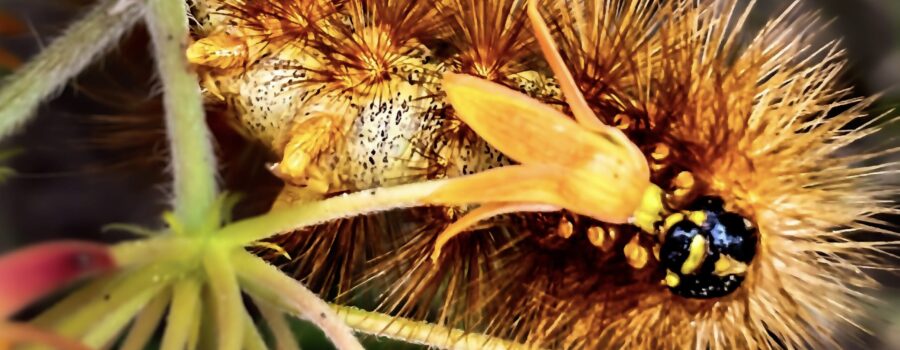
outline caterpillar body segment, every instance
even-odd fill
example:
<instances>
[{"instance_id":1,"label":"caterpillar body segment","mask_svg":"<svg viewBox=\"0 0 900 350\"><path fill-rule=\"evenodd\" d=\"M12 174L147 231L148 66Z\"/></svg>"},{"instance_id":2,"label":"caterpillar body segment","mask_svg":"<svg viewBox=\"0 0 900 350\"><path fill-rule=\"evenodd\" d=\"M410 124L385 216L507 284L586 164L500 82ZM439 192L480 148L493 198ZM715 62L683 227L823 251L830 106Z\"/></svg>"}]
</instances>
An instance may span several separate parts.
<instances>
[{"instance_id":1,"label":"caterpillar body segment","mask_svg":"<svg viewBox=\"0 0 900 350\"><path fill-rule=\"evenodd\" d=\"M872 100L852 97L838 79L846 61L834 43L819 48L811 30L819 22L793 5L759 29L748 28L747 11L736 0L700 1L590 0L586 1L450 0L427 2L408 0L227 0L196 2L199 23L189 57L196 64L210 104L225 104L237 129L270 147L272 170L287 184L276 206L374 188L434 179L451 179L444 188L423 199L421 208L340 221L275 239L296 258L282 267L324 291L377 288L381 311L427 319L547 348L776 348L833 347L865 317L866 293L877 286L864 267L885 267L883 246L896 244L888 237L874 244L854 241L848 233L880 227L878 216L892 213L888 190L869 175L878 170L858 163L879 153L859 154L850 144L878 130L864 111Z\"/></svg>"}]
</instances>

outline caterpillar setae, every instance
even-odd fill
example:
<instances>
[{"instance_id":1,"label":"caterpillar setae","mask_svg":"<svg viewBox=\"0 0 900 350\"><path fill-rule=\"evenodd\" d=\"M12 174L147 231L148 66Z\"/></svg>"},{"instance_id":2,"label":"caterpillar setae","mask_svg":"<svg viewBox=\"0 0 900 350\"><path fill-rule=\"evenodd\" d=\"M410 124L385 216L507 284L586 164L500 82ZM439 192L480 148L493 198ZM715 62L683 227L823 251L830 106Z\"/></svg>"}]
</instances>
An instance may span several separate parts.
<instances>
[{"instance_id":1,"label":"caterpillar setae","mask_svg":"<svg viewBox=\"0 0 900 350\"><path fill-rule=\"evenodd\" d=\"M894 233L882 216L897 213L891 198L898 190L875 181L873 174L897 165L871 163L892 148L863 153L848 152L848 146L874 133L889 116L871 117L865 112L874 99L854 97L840 81L846 58L838 44L816 45L817 16L803 14L796 2L750 37L744 28L752 7L739 1L561 0L333 0L194 0L195 39L185 52L198 71L208 105L226 106L228 121L246 136L268 147L272 171L286 184L274 205L315 200L355 191L443 178L453 185L420 208L352 218L281 236L273 240L294 257L290 262L271 257L298 278L332 297L347 298L366 290L377 290L381 311L486 333L542 348L836 348L843 334L854 332L877 283L866 271L886 266L892 238L862 241L859 232Z\"/></svg>"}]
</instances>

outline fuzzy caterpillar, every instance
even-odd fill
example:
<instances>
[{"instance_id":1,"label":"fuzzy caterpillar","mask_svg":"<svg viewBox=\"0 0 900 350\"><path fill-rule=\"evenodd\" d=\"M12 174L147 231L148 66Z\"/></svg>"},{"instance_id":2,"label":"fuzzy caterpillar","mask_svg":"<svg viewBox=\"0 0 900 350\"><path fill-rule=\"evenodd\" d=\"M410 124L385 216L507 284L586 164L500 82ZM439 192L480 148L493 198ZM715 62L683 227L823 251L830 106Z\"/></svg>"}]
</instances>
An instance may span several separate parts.
<instances>
[{"instance_id":1,"label":"fuzzy caterpillar","mask_svg":"<svg viewBox=\"0 0 900 350\"><path fill-rule=\"evenodd\" d=\"M895 193L866 176L892 164L859 166L885 152L845 155L840 150L877 130L874 126L853 127L871 100L850 97L837 78L845 65L842 51L834 45L809 48L815 18L798 14L793 6L745 43L739 34L749 10L738 11L738 1L542 1L540 8L564 62L591 112L601 123L619 128L649 160L650 181L660 187L668 218L650 220L670 233L678 222L708 223L709 217L696 218L696 212L735 213L751 222L759 236L750 259L727 262L732 267L745 263L740 287L712 298L692 298L672 292L695 272L666 266L665 244L635 222L613 224L568 211L511 214L490 219L448 242L437 264L429 262L436 239L466 208L425 208L339 222L280 238L279 243L299 257L285 267L323 289L343 293L363 283L382 283L384 310L484 332L541 347L558 348L638 347L643 348L769 348L832 347L862 313L863 293L877 285L862 269L883 264L881 247L893 242L854 242L853 231L879 231L879 215L896 212L884 199ZM324 1L226 0L196 2L197 39L187 56L199 66L210 103L226 103L240 129L272 150L275 171L288 184L277 203L314 199L349 191L437 178L455 178L517 163L480 138L447 100L441 76L449 72L472 75L515 90L567 114L576 111L543 58L523 1L507 0L421 2L412 0ZM691 208L703 200L721 202L719 210ZM561 138L539 141L565 144L572 141ZM701 256L698 263L717 267Z\"/></svg>"}]
</instances>

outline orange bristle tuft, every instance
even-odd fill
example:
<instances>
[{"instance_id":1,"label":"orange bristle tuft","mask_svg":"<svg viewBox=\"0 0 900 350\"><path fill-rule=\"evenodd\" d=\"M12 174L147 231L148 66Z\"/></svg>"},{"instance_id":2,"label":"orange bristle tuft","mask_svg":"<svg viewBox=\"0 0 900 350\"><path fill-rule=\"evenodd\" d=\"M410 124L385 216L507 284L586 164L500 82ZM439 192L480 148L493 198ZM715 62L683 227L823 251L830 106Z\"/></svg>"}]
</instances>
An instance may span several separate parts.
<instances>
[{"instance_id":1,"label":"orange bristle tuft","mask_svg":"<svg viewBox=\"0 0 900 350\"><path fill-rule=\"evenodd\" d=\"M274 21L280 29L294 23L300 36L268 36L275 53L247 59L244 65L227 72L212 70L207 96L227 103L249 134L269 145L275 160L297 163L295 176L281 176L288 185L277 204L335 196L346 192L431 179L451 178L516 164L468 127L447 100L440 76L446 73L465 73L524 93L526 98L553 106L552 112L571 112L572 97L561 94L553 72L569 70L588 107L573 111L576 116L596 115L597 124L617 127L649 162L650 180L660 189L660 207L695 223L706 219L690 206L703 197L718 197L754 231L753 261L722 260L716 271L741 271L741 286L729 294L705 299L683 297L671 291L680 276L666 269L660 250L671 222L603 222L567 211L510 214L486 219L445 243L436 265L431 259L439 234L473 207L423 207L340 221L273 239L295 258L289 262L272 259L324 294L344 301L371 291L379 292L379 310L400 316L411 316L547 348L836 348L843 335L857 332L877 284L868 270L886 268L896 229L883 218L898 213L891 197L899 194L895 185L876 182L873 175L897 170L897 163L866 163L898 149L858 153L854 143L877 132L886 118L865 115L872 99L852 97L839 80L846 64L843 52L834 42L814 48L817 17L802 14L796 2L752 36L747 26L749 10L740 1L632 0L541 1L538 9L565 64L546 64L523 0L470 1L354 0L335 4L333 13L314 20ZM224 12L251 33L275 33L262 18L296 18L286 14L291 2L277 10L267 0L251 6L249 1ZM574 140L558 137L539 141L574 146ZM875 238L858 241L864 232Z\"/></svg>"},{"instance_id":2,"label":"orange bristle tuft","mask_svg":"<svg viewBox=\"0 0 900 350\"><path fill-rule=\"evenodd\" d=\"M321 68L315 70L333 88L340 91L357 90L350 93L363 95L385 93L381 90L392 85L391 80L412 80L427 79L429 72L420 68L435 59L424 45L426 41L439 39L446 26L446 17L439 13L434 5L426 2L407 0L354 0L347 3L341 16L332 17L323 33L310 45L322 55Z\"/></svg>"}]
</instances>

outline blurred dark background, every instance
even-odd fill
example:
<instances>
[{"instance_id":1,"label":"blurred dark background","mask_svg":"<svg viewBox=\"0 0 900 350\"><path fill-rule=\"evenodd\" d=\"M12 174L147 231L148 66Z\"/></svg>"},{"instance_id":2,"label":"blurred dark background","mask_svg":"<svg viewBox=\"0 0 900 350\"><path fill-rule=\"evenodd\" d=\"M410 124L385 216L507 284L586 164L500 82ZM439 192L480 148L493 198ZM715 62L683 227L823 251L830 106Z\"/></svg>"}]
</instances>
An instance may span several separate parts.
<instances>
[{"instance_id":1,"label":"blurred dark background","mask_svg":"<svg viewBox=\"0 0 900 350\"><path fill-rule=\"evenodd\" d=\"M29 243L63 237L102 240L114 240L122 237L100 232L104 225L111 223L134 223L153 226L159 224L159 214L165 207L167 196L165 160L165 145L152 142L159 138L130 134L104 124L104 115L127 111L134 123L143 125L157 133L163 131L143 117L160 111L158 101L151 97L156 90L152 80L152 63L146 56L146 39L139 29L118 48L88 70L39 110L37 118L13 138L0 142L0 167L8 165L17 172L0 185L0 253ZM807 9L820 11L823 17L834 20L821 37L825 40L841 38L851 61L845 80L855 86L857 95L884 94L883 98L871 110L872 114L881 114L900 104L900 0L807 0L802 2ZM8 74L17 58L24 61L36 53L92 2L85 0L0 0L0 76ZM900 295L895 288L900 286L894 274L886 274L882 278L889 287L878 297L891 307L880 308L883 317L892 320L889 326L872 329L884 348L900 348ZM882 133L857 146L868 149L898 144L895 139L900 135L900 123L892 123ZM785 7L789 0L761 0L750 27L759 25ZM19 27L4 25L4 16L18 19L23 25ZM110 142L121 145L123 140L135 146L112 149L106 146ZM10 160L3 160L2 153L9 150L21 152ZM884 182L897 184L897 174L885 174ZM109 134L117 135L118 140L109 140ZM895 153L892 160L900 161Z\"/></svg>"}]
</instances>

